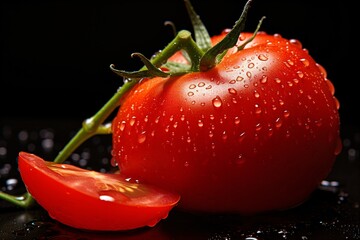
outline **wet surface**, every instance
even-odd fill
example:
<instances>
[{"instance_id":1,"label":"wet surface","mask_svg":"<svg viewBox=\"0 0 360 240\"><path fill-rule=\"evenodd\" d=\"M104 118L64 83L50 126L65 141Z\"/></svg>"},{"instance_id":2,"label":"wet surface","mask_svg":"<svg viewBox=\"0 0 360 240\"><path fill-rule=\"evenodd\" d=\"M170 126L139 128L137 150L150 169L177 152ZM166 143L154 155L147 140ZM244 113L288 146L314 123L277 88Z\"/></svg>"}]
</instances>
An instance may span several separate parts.
<instances>
[{"instance_id":1,"label":"wet surface","mask_svg":"<svg viewBox=\"0 0 360 240\"><path fill-rule=\"evenodd\" d=\"M332 172L319 188L305 203L298 207L287 211L251 216L200 216L173 210L167 218L154 227L125 232L116 232L104 233L83 231L65 226L51 219L43 209L39 206L26 210L16 207L0 199L0 240L20 239L37 239L41 240L76 239L80 240L95 239L191 239L228 240L233 239L256 240L279 239L293 239L306 240L310 239L323 240L360 239L360 162L359 158L360 142L360 131L358 127L342 126L343 149L336 162ZM16 157L19 151L23 150L33 152L49 160L53 159L56 154L81 126L81 120L54 120L48 119L38 120L34 119L26 120L2 119L0 123L0 190L12 194L24 194L24 187L17 171L16 162ZM69 163L82 167L104 172L112 170L110 155L111 136L100 136L85 142L69 159Z\"/></svg>"}]
</instances>

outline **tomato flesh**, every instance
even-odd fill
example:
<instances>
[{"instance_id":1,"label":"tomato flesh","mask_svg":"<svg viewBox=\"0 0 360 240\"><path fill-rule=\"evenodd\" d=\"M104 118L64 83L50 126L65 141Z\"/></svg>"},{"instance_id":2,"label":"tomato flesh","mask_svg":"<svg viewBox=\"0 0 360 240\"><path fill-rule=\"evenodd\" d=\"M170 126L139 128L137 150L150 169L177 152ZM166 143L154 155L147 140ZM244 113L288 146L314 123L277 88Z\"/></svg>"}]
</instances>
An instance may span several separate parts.
<instances>
[{"instance_id":1,"label":"tomato flesh","mask_svg":"<svg viewBox=\"0 0 360 240\"><path fill-rule=\"evenodd\" d=\"M25 185L30 193L34 198L49 214L54 219L66 225L80 229L110 231L126 230L149 226L153 226L161 220L167 217L169 211L176 205L179 200L179 195L153 186L140 184L125 178L118 174L102 173L83 169L67 164L57 164L45 161L36 155L25 152L20 152L18 158L19 170Z\"/></svg>"}]
</instances>

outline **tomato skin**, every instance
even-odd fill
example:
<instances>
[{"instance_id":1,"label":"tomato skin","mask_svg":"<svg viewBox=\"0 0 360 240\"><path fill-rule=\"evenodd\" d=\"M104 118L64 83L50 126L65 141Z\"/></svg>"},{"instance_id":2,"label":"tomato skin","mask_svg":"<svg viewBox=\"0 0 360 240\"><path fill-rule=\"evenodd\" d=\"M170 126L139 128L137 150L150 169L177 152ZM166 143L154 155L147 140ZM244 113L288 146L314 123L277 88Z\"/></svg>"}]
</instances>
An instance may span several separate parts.
<instances>
[{"instance_id":1,"label":"tomato skin","mask_svg":"<svg viewBox=\"0 0 360 240\"><path fill-rule=\"evenodd\" d=\"M22 178L29 192L40 205L49 213L50 217L66 225L80 229L106 231L113 231L128 230L148 226L153 226L162 219L167 217L168 212L175 206L179 199L179 195L166 192L159 189L142 186L138 184L131 184L118 174L105 174L86 170L70 165L47 162L35 155L24 152L20 152L18 158L19 169ZM128 187L132 189L130 194L126 193ZM119 188L125 189L125 193L119 192Z\"/></svg>"},{"instance_id":2,"label":"tomato skin","mask_svg":"<svg viewBox=\"0 0 360 240\"><path fill-rule=\"evenodd\" d=\"M269 35L262 32L241 51L230 49L222 61L215 67L206 72L196 72L177 77L145 79L126 96L113 123L113 157L117 160L122 174L165 188L174 190L182 196L178 207L186 211L222 213L226 212L248 214L291 208L305 201L329 173L341 148L339 133L340 121L338 111L339 105L334 95L334 87L327 78L325 70L311 57L298 41L284 39L279 35ZM253 34L245 33L240 36L239 45ZM227 33L212 38L215 43ZM181 61L181 56L177 55L172 60Z\"/></svg>"}]
</instances>

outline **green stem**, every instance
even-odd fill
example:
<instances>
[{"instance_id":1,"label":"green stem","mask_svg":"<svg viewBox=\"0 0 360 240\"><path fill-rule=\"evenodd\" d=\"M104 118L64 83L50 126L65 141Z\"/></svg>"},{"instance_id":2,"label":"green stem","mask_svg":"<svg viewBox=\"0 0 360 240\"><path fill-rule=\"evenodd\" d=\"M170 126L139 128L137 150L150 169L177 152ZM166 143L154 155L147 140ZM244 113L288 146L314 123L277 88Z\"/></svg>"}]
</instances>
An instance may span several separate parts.
<instances>
[{"instance_id":1,"label":"green stem","mask_svg":"<svg viewBox=\"0 0 360 240\"><path fill-rule=\"evenodd\" d=\"M123 85L103 107L95 114L91 117L83 121L82 127L58 154L54 160L55 163L62 163L84 142L95 135L102 134L111 134L111 123L107 124L103 124L114 110L119 106L120 99L138 83L140 79L138 77L134 79L128 79ZM190 32L183 30L178 33L174 40L169 43L163 50L151 59L151 63L159 67L170 58L173 54L182 49L186 50L191 57L192 65L191 69L198 69L200 60L203 53L197 46L193 40ZM27 192L21 196L14 196L0 191L0 198L21 207L26 208L31 207L35 202L32 196ZM140 70L146 69L145 65Z\"/></svg>"}]
</instances>

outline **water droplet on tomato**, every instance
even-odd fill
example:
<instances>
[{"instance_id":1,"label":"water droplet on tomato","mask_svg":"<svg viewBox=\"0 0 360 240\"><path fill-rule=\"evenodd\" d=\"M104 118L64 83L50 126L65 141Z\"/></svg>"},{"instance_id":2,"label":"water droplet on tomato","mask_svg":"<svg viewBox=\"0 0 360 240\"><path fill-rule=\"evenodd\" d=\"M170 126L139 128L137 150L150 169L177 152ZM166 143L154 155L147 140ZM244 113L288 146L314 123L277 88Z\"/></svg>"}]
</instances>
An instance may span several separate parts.
<instances>
[{"instance_id":1,"label":"water droplet on tomato","mask_svg":"<svg viewBox=\"0 0 360 240\"><path fill-rule=\"evenodd\" d=\"M236 82L236 80L232 79L234 80L230 80L229 83L231 84L235 84Z\"/></svg>"},{"instance_id":2,"label":"water droplet on tomato","mask_svg":"<svg viewBox=\"0 0 360 240\"><path fill-rule=\"evenodd\" d=\"M196 86L195 84L190 84L189 87L189 89L193 89L197 87Z\"/></svg>"},{"instance_id":3,"label":"water droplet on tomato","mask_svg":"<svg viewBox=\"0 0 360 240\"><path fill-rule=\"evenodd\" d=\"M267 61L268 59L268 57L267 56L263 54L259 54L258 59L262 61Z\"/></svg>"},{"instance_id":4,"label":"water droplet on tomato","mask_svg":"<svg viewBox=\"0 0 360 240\"><path fill-rule=\"evenodd\" d=\"M262 110L258 104L255 104L255 112L256 114L260 114L262 111Z\"/></svg>"},{"instance_id":5,"label":"water droplet on tomato","mask_svg":"<svg viewBox=\"0 0 360 240\"><path fill-rule=\"evenodd\" d=\"M321 65L317 63L316 64L316 65L319 69L324 78L327 78L327 73L324 67Z\"/></svg>"},{"instance_id":6,"label":"water droplet on tomato","mask_svg":"<svg viewBox=\"0 0 360 240\"><path fill-rule=\"evenodd\" d=\"M291 115L290 114L289 110L284 110L283 114L285 118L287 118Z\"/></svg>"},{"instance_id":7,"label":"water droplet on tomato","mask_svg":"<svg viewBox=\"0 0 360 240\"><path fill-rule=\"evenodd\" d=\"M208 90L212 88L212 85L209 85L205 88Z\"/></svg>"},{"instance_id":8,"label":"water droplet on tomato","mask_svg":"<svg viewBox=\"0 0 360 240\"><path fill-rule=\"evenodd\" d=\"M277 83L281 83L281 79L277 78L275 78L275 82Z\"/></svg>"},{"instance_id":9,"label":"water droplet on tomato","mask_svg":"<svg viewBox=\"0 0 360 240\"><path fill-rule=\"evenodd\" d=\"M133 126L135 124L136 118L134 115L130 120L129 122L130 126Z\"/></svg>"},{"instance_id":10,"label":"water droplet on tomato","mask_svg":"<svg viewBox=\"0 0 360 240\"><path fill-rule=\"evenodd\" d=\"M300 59L300 63L301 61L302 63L305 67L309 66L309 60L308 60L304 58Z\"/></svg>"},{"instance_id":11,"label":"water droplet on tomato","mask_svg":"<svg viewBox=\"0 0 360 240\"><path fill-rule=\"evenodd\" d=\"M268 130L268 135L270 138L273 134L273 128L269 127Z\"/></svg>"},{"instance_id":12,"label":"water droplet on tomato","mask_svg":"<svg viewBox=\"0 0 360 240\"><path fill-rule=\"evenodd\" d=\"M222 135L222 139L225 140L229 137L228 136L226 132L227 131L223 131Z\"/></svg>"},{"instance_id":13,"label":"water droplet on tomato","mask_svg":"<svg viewBox=\"0 0 360 240\"><path fill-rule=\"evenodd\" d=\"M237 93L236 89L232 88L229 88L228 91L230 94L237 94Z\"/></svg>"},{"instance_id":14,"label":"water droplet on tomato","mask_svg":"<svg viewBox=\"0 0 360 240\"><path fill-rule=\"evenodd\" d=\"M338 109L339 111L340 105L340 104L339 100L335 97L332 99L334 99L337 111Z\"/></svg>"},{"instance_id":15,"label":"water droplet on tomato","mask_svg":"<svg viewBox=\"0 0 360 240\"><path fill-rule=\"evenodd\" d=\"M262 128L261 123L258 123L255 125L255 129L256 131L260 131Z\"/></svg>"},{"instance_id":16,"label":"water droplet on tomato","mask_svg":"<svg viewBox=\"0 0 360 240\"><path fill-rule=\"evenodd\" d=\"M113 202L116 200L112 197L107 195L101 195L100 194L99 199L103 201Z\"/></svg>"},{"instance_id":17,"label":"water droplet on tomato","mask_svg":"<svg viewBox=\"0 0 360 240\"><path fill-rule=\"evenodd\" d=\"M325 82L326 82L331 93L333 96L335 93L335 88L331 81L327 79Z\"/></svg>"},{"instance_id":18,"label":"water droplet on tomato","mask_svg":"<svg viewBox=\"0 0 360 240\"><path fill-rule=\"evenodd\" d=\"M240 118L239 117L235 117L234 122L237 126L240 122Z\"/></svg>"},{"instance_id":19,"label":"water droplet on tomato","mask_svg":"<svg viewBox=\"0 0 360 240\"><path fill-rule=\"evenodd\" d=\"M216 96L212 101L213 106L216 108L218 108L222 106L222 101L220 97L218 96Z\"/></svg>"},{"instance_id":20,"label":"water droplet on tomato","mask_svg":"<svg viewBox=\"0 0 360 240\"><path fill-rule=\"evenodd\" d=\"M261 83L263 84L267 83L268 79L269 78L265 75L264 74L260 80Z\"/></svg>"},{"instance_id":21,"label":"water droplet on tomato","mask_svg":"<svg viewBox=\"0 0 360 240\"><path fill-rule=\"evenodd\" d=\"M209 131L209 136L211 139L214 135L215 134L211 131Z\"/></svg>"},{"instance_id":22,"label":"water droplet on tomato","mask_svg":"<svg viewBox=\"0 0 360 240\"><path fill-rule=\"evenodd\" d=\"M199 82L198 85L198 87L204 87L205 85L205 83L203 82Z\"/></svg>"},{"instance_id":23,"label":"water droplet on tomato","mask_svg":"<svg viewBox=\"0 0 360 240\"><path fill-rule=\"evenodd\" d=\"M146 131L144 131L140 133L138 137L138 143L140 143L140 144L145 142L146 138Z\"/></svg>"},{"instance_id":24,"label":"water droplet on tomato","mask_svg":"<svg viewBox=\"0 0 360 240\"><path fill-rule=\"evenodd\" d=\"M245 79L241 76L237 76L236 81L239 81L237 82L242 81Z\"/></svg>"},{"instance_id":25,"label":"water droplet on tomato","mask_svg":"<svg viewBox=\"0 0 360 240\"><path fill-rule=\"evenodd\" d=\"M290 43L297 46L297 47L302 48L302 45L300 41L296 39L290 39Z\"/></svg>"},{"instance_id":26,"label":"water droplet on tomato","mask_svg":"<svg viewBox=\"0 0 360 240\"><path fill-rule=\"evenodd\" d=\"M275 124L276 128L280 128L282 125L282 120L279 118L278 117L275 121Z\"/></svg>"},{"instance_id":27,"label":"water droplet on tomato","mask_svg":"<svg viewBox=\"0 0 360 240\"><path fill-rule=\"evenodd\" d=\"M249 79L250 78L252 77L252 73L248 71L247 73L246 71L246 75Z\"/></svg>"},{"instance_id":28,"label":"water droplet on tomato","mask_svg":"<svg viewBox=\"0 0 360 240\"><path fill-rule=\"evenodd\" d=\"M204 125L205 124L201 121L203 120L198 120L198 125L199 127L203 127Z\"/></svg>"},{"instance_id":29,"label":"water droplet on tomato","mask_svg":"<svg viewBox=\"0 0 360 240\"><path fill-rule=\"evenodd\" d=\"M194 94L194 92L191 92L191 91L186 94L189 96L193 96Z\"/></svg>"},{"instance_id":30,"label":"water droplet on tomato","mask_svg":"<svg viewBox=\"0 0 360 240\"><path fill-rule=\"evenodd\" d=\"M256 65L253 63L249 63L248 65L248 69L249 67L250 69L254 67Z\"/></svg>"},{"instance_id":31,"label":"water droplet on tomato","mask_svg":"<svg viewBox=\"0 0 360 240\"><path fill-rule=\"evenodd\" d=\"M244 132L240 133L240 134L238 138L238 142L240 143L244 140L245 136L245 132Z\"/></svg>"},{"instance_id":32,"label":"water droplet on tomato","mask_svg":"<svg viewBox=\"0 0 360 240\"><path fill-rule=\"evenodd\" d=\"M260 94L256 91L254 91L254 94L255 98L259 98L260 96Z\"/></svg>"}]
</instances>

